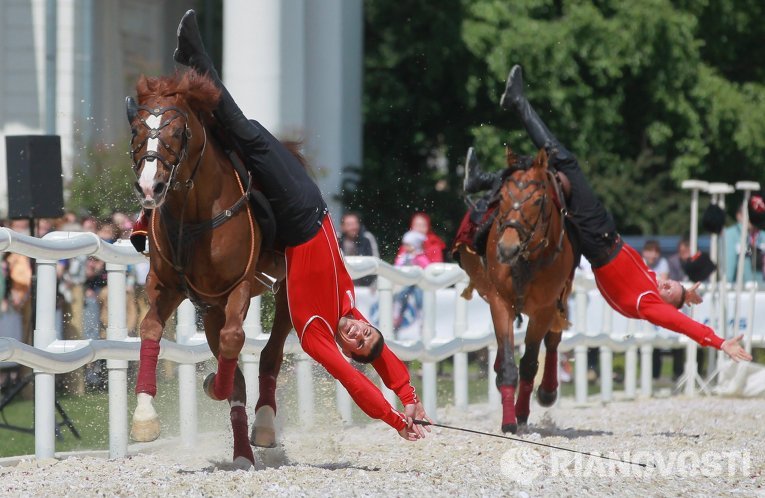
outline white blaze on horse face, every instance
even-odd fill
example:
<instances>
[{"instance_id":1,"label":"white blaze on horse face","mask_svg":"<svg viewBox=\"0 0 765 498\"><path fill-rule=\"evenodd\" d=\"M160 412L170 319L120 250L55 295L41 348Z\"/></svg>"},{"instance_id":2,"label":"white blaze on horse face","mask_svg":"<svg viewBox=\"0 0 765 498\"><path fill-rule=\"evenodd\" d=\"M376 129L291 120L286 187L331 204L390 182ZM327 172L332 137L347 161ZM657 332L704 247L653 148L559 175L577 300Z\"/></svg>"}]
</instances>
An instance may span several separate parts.
<instances>
[{"instance_id":1,"label":"white blaze on horse face","mask_svg":"<svg viewBox=\"0 0 765 498\"><path fill-rule=\"evenodd\" d=\"M144 160L143 169L138 183L147 199L153 197L153 189L159 161L157 158L152 161ZM150 130L159 128L161 121L161 116L156 116L152 114L147 118L146 122ZM156 153L159 145L159 138L149 138L147 142L147 153L150 152Z\"/></svg>"}]
</instances>

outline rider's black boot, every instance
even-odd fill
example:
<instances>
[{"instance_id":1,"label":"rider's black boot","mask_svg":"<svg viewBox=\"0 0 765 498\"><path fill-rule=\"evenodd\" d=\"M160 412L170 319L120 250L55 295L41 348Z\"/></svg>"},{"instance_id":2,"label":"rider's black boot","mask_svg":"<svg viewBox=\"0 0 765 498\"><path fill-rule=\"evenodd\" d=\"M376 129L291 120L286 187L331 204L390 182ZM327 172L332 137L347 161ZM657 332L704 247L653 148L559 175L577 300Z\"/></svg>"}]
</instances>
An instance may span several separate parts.
<instances>
[{"instance_id":1,"label":"rider's black boot","mask_svg":"<svg viewBox=\"0 0 765 498\"><path fill-rule=\"evenodd\" d=\"M463 183L463 189L465 193L474 193L486 190L492 189L498 175L494 173L485 172L481 168L473 147L470 147L467 153L465 165L465 177Z\"/></svg>"},{"instance_id":2,"label":"rider's black boot","mask_svg":"<svg viewBox=\"0 0 765 498\"><path fill-rule=\"evenodd\" d=\"M548 149L548 153L556 152L560 158L570 155L569 151L563 146L546 126L524 95L523 90L523 78L521 66L516 65L511 68L507 81L505 91L500 100L500 106L506 110L514 109L520 117L529 136L536 147Z\"/></svg>"},{"instance_id":3,"label":"rider's black boot","mask_svg":"<svg viewBox=\"0 0 765 498\"><path fill-rule=\"evenodd\" d=\"M176 62L190 67L202 74L206 74L222 92L215 114L220 123L232 134L238 138L247 141L251 140L257 135L257 131L245 116L223 84L209 56L206 52L197 23L194 10L188 10L180 21L177 31L178 42L173 57Z\"/></svg>"}]
</instances>

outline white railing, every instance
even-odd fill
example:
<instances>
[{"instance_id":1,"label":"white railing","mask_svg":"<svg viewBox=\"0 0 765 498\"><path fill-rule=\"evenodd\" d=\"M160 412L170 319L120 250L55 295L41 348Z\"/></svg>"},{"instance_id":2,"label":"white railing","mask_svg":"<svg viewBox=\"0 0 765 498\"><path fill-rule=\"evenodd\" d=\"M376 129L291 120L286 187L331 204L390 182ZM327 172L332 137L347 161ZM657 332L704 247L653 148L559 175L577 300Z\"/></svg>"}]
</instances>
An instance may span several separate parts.
<instances>
[{"instance_id":1,"label":"white railing","mask_svg":"<svg viewBox=\"0 0 765 498\"><path fill-rule=\"evenodd\" d=\"M146 261L124 241L111 246L90 233L54 232L39 240L0 228L0 251L20 253L36 259L37 271L36 318L33 347L8 338L0 338L0 360L20 363L35 368L35 453L38 458L53 457L55 447L54 375L69 372L97 359L107 359L109 389L109 445L111 457L123 457L127 450L128 419L127 406L127 365L139 358L139 340L127 337L126 312L126 265ZM392 350L404 360L420 360L423 366L423 402L428 413L435 417L437 404L436 374L438 362L453 357L454 400L455 406L466 407L468 403L467 352L489 347L489 376L487 390L491 404L499 405L499 396L494 385L493 361L496 356L496 346L487 305L476 297L469 302L459 298L467 283L467 276L454 264L434 264L423 270L416 267L396 268L375 258L349 257L346 262L353 279L373 274L378 276L376 295L371 296L368 289L356 289L360 309L374 300L379 303L379 326ZM652 391L651 365L653 348L687 344L690 354L685 368L695 372L695 345L682 337L615 314L598 296L591 281L577 278L572 303L573 329L565 333L560 351L575 351L575 398L580 404L587 401L587 348L600 347L602 401L612 400L612 360L614 352L625 352L625 397L636 397L638 350L641 362L641 394L650 395ZM108 322L106 340L57 340L55 322L56 265L57 261L82 255L92 256L107 262ZM203 333L197 331L194 307L186 300L178 310L175 342L162 339L160 357L179 364L179 423L182 443L189 446L194 444L197 431L196 383L195 364L212 358ZM417 340L398 341L393 338L393 307L394 285L418 285L424 292L422 334ZM270 336L261 331L259 298L255 298L245 322L246 339L240 360L247 383L247 398L257 399L258 356ZM284 352L297 355L298 405L301 423L309 426L313 419L313 390L312 361L302 350L295 336L290 335ZM344 421L351 420L351 400L338 382L337 406ZM765 293L756 293L756 288L750 292L746 327L751 336L755 317L755 300L765 299ZM523 344L524 330L516 330L516 344ZM380 384L389 401L394 402L393 393ZM765 323L764 315L757 323Z\"/></svg>"}]
</instances>

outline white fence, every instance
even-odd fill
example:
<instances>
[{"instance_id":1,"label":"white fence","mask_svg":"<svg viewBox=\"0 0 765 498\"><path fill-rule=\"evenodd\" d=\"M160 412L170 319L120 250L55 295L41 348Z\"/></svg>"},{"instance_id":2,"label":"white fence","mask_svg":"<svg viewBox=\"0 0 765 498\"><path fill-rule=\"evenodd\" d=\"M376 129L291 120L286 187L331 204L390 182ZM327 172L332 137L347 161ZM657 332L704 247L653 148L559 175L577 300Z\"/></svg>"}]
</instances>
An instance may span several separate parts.
<instances>
[{"instance_id":1,"label":"white fence","mask_svg":"<svg viewBox=\"0 0 765 498\"><path fill-rule=\"evenodd\" d=\"M107 244L91 233L54 232L39 240L0 228L0 252L16 252L36 259L37 271L36 318L33 347L8 338L0 338L0 360L20 363L35 368L35 453L38 458L53 457L55 448L55 374L69 372L97 359L107 359L109 390L109 445L111 458L126 455L128 427L127 399L128 393L127 372L128 362L139 360L139 341L127 336L126 313L126 265L146 261L127 243ZM437 363L453 357L454 400L455 406L466 407L468 403L468 352L489 347L489 374L487 390L490 402L499 405L492 367L497 352L487 305L476 296L471 302L458 298L468 282L465 273L454 264L434 264L423 270L417 267L397 268L375 258L349 257L346 261L353 278L374 274L378 275L376 295L365 289L357 289L359 306L369 306L374 299L379 302L379 326L391 348L405 361L418 360L423 364L423 404L430 415L437 416ZM625 397L637 396L638 350L641 358L640 393L649 396L652 391L651 365L653 348L687 344L686 372L696 372L696 347L684 337L618 316L606 307L588 279L577 279L572 303L573 329L565 334L560 350L575 352L575 395L578 403L587 401L587 348L600 347L601 397L606 402L613 398L612 362L614 352L625 352ZM108 323L106 340L57 340L55 319L56 267L57 261L87 254L105 261L108 275ZM186 300L178 310L176 342L162 340L160 358L179 363L179 422L182 443L189 446L194 444L197 431L197 392L195 364L212 358L203 334L196 330L195 308ZM422 335L417 340L399 341L393 339L393 305L394 285L416 285L424 290ZM255 298L245 323L246 340L241 359L250 401L257 398L258 356L269 336L261 331L259 298ZM313 391L312 360L303 353L293 333L288 340L284 352L297 355L298 403L301 423L311 425L313 417ZM749 311L742 323L751 336L756 315L758 324L765 324L765 317L755 313L755 303L765 297L754 288L741 298ZM351 400L338 382L337 405L343 420L351 419ZM524 331L516 330L516 344L522 344ZM763 343L762 329L753 338L757 343ZM382 386L387 398L393 403L394 395ZM693 395L695 382L691 381L686 392Z\"/></svg>"}]
</instances>

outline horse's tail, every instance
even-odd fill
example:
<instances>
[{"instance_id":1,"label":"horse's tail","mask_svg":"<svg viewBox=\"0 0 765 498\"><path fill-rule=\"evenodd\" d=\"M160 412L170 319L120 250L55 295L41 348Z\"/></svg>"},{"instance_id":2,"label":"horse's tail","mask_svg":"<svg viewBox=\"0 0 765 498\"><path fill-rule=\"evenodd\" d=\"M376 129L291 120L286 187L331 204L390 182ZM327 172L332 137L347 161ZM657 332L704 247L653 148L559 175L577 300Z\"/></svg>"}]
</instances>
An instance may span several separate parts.
<instances>
[{"instance_id":1,"label":"horse's tail","mask_svg":"<svg viewBox=\"0 0 765 498\"><path fill-rule=\"evenodd\" d=\"M306 170L310 170L311 167L304 155L302 151L303 145L303 140L282 140L281 142L288 150L300 163Z\"/></svg>"}]
</instances>

